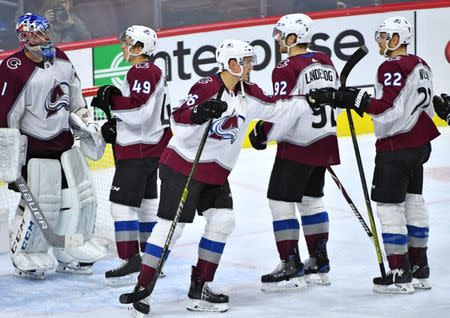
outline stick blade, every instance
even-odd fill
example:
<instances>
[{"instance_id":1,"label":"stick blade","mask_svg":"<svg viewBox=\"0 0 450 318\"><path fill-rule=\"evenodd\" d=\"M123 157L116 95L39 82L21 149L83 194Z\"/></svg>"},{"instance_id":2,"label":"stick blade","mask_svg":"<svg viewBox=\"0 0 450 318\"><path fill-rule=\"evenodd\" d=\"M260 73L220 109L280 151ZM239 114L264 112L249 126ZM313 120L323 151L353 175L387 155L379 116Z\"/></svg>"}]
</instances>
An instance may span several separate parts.
<instances>
[{"instance_id":1,"label":"stick blade","mask_svg":"<svg viewBox=\"0 0 450 318\"><path fill-rule=\"evenodd\" d=\"M346 85L347 80L348 76L353 68L367 55L369 51L367 47L363 45L357 49L348 60L343 69L340 75L340 82L342 87L345 87Z\"/></svg>"}]
</instances>

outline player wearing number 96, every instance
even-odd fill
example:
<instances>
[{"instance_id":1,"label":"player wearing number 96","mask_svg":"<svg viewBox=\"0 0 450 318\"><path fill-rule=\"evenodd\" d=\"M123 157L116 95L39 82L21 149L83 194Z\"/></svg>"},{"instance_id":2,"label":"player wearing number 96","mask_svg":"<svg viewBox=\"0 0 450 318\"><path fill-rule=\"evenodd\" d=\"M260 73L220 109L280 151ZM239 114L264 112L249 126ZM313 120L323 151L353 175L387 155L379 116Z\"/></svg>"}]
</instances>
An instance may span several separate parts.
<instances>
[{"instance_id":1,"label":"player wearing number 96","mask_svg":"<svg viewBox=\"0 0 450 318\"><path fill-rule=\"evenodd\" d=\"M430 141L440 135L432 119L434 112L432 104L433 93L432 72L426 62L419 57L407 54L407 45L411 43L413 31L409 22L403 17L391 17L382 22L375 33L375 39L379 46L379 53L387 58L378 69L375 87L376 97L371 99L355 89L347 89L336 92L336 100L343 100L342 95L347 95L347 101L337 107L356 107L362 114L362 109L372 117L377 138L376 147L375 169L373 177L371 199L377 202L377 212L380 220L385 250L391 271L385 279L379 277L374 279L374 290L379 292L410 293L415 292L411 282L413 278L419 281L414 287L429 289L429 270L427 258L427 245L429 228L428 213L422 196L423 178L423 165L429 158L431 151Z\"/></svg>"},{"instance_id":2,"label":"player wearing number 96","mask_svg":"<svg viewBox=\"0 0 450 318\"><path fill-rule=\"evenodd\" d=\"M328 105L321 108L311 108L308 113L298 119L295 124L279 139L275 161L272 171L267 194L272 215L274 232L277 248L281 263L274 271L261 277L263 291L275 291L304 288L306 285L304 273L308 274L306 278L312 278L309 274L319 274L319 284L328 284L329 261L326 248L329 230L328 216L322 200L326 167L340 163L336 131L336 111ZM308 51L308 45L312 37L312 19L304 14L289 14L280 18L274 29L273 36L278 42L281 52L289 55L279 63L272 72L273 94L279 97L301 94L306 94L312 89L325 87L335 89L338 85L338 75L329 56L323 53ZM267 134L273 127L272 123L259 121L248 137L255 149L265 149ZM298 247L299 233L299 222L296 215L296 205L300 213L309 256L304 265L301 261Z\"/></svg>"},{"instance_id":3,"label":"player wearing number 96","mask_svg":"<svg viewBox=\"0 0 450 318\"><path fill-rule=\"evenodd\" d=\"M172 135L169 120L170 108L166 81L162 71L148 58L157 47L157 35L152 29L139 25L131 25L120 37L123 59L131 64L120 91L113 86L105 86L100 88L92 104L103 109L110 107L115 118L107 124L108 128L101 131L111 131L111 126L116 122L116 137L114 145L116 161L116 168L110 192L111 214L114 221L116 244L119 258L124 261L120 266L105 273L107 284L116 286L133 282L134 278L131 274L139 271L141 263L140 251L144 251L146 241L156 223L156 211L158 206L157 177L158 160Z\"/></svg>"}]
</instances>

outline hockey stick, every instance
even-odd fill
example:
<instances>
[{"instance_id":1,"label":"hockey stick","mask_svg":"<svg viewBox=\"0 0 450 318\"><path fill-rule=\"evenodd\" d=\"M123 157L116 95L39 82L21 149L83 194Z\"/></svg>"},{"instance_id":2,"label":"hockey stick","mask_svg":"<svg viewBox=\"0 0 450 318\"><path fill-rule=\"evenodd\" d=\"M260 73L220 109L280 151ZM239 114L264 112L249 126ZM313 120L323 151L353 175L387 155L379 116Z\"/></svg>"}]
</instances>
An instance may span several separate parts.
<instances>
[{"instance_id":1,"label":"hockey stick","mask_svg":"<svg viewBox=\"0 0 450 318\"><path fill-rule=\"evenodd\" d=\"M371 231L366 223L364 219L354 204L352 200L342 184L338 178L334 171L331 167L328 167L327 169L339 189L352 210L362 226L367 235L373 240L373 235Z\"/></svg>"},{"instance_id":2,"label":"hockey stick","mask_svg":"<svg viewBox=\"0 0 450 318\"><path fill-rule=\"evenodd\" d=\"M22 176L14 182L14 183L20 192L23 199L26 203L30 210L30 211L47 241L51 246L61 248L76 247L84 245L84 238L82 234L61 235L57 234L53 231L46 218L43 212L38 203L27 184Z\"/></svg>"},{"instance_id":3,"label":"hockey stick","mask_svg":"<svg viewBox=\"0 0 450 318\"><path fill-rule=\"evenodd\" d=\"M366 180L363 167L359 148L358 144L354 125L352 117L351 111L348 107L346 111L348 119L351 136L358 167L360 177L370 223L373 235L373 239L376 251L378 262L380 269L381 275L384 279L386 277L386 273L383 261L378 237L369 195L367 187ZM367 55L368 51L367 47L363 45L351 56L345 65L341 73L340 78L340 82L342 87L346 87L347 78L351 71L358 62Z\"/></svg>"},{"instance_id":4,"label":"hockey stick","mask_svg":"<svg viewBox=\"0 0 450 318\"><path fill-rule=\"evenodd\" d=\"M169 247L185 203L189 194L188 188L194 175L206 142L212 123L212 119L210 119L204 132L201 140L187 180L182 192L177 211L173 220L160 257L152 280L147 288L141 291L122 294L119 298L120 303L125 304L135 303L149 296L154 289L157 280L161 272L167 256ZM225 87L222 85L219 91L216 99L220 101Z\"/></svg>"}]
</instances>

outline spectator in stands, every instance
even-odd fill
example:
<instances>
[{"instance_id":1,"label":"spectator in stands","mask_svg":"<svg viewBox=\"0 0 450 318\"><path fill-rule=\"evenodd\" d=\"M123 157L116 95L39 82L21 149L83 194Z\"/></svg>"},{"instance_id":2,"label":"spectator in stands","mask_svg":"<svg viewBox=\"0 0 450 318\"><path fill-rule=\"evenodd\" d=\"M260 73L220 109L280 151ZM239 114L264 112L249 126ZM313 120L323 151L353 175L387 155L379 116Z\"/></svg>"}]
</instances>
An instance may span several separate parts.
<instances>
[{"instance_id":1,"label":"spectator in stands","mask_svg":"<svg viewBox=\"0 0 450 318\"><path fill-rule=\"evenodd\" d=\"M55 40L56 43L75 41L86 40L91 39L91 35L84 23L73 11L73 0L44 0L40 9L39 12L45 16L52 25L54 30Z\"/></svg>"}]
</instances>

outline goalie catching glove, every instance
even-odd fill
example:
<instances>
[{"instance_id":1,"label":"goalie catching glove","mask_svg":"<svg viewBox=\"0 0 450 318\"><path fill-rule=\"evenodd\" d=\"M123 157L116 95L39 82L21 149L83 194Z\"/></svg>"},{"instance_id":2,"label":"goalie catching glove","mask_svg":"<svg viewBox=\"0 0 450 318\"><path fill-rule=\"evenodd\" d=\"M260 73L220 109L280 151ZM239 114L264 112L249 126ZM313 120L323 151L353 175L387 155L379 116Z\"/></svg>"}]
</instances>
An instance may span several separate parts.
<instances>
[{"instance_id":1,"label":"goalie catching glove","mask_svg":"<svg viewBox=\"0 0 450 318\"><path fill-rule=\"evenodd\" d=\"M368 105L370 101L370 95L364 91L356 88L348 87L342 87L337 90L333 88L327 88L313 89L306 95L307 101L311 108L317 108L321 107L325 105L329 105L335 108L354 109L358 115L362 117L367 109Z\"/></svg>"},{"instance_id":2,"label":"goalie catching glove","mask_svg":"<svg viewBox=\"0 0 450 318\"><path fill-rule=\"evenodd\" d=\"M93 160L99 160L103 154L106 146L105 142L100 135L98 125L93 121L87 108L81 108L75 112L70 113L69 121L74 135L80 139L80 149L85 156Z\"/></svg>"},{"instance_id":3,"label":"goalie catching glove","mask_svg":"<svg viewBox=\"0 0 450 318\"><path fill-rule=\"evenodd\" d=\"M253 148L257 150L263 150L267 148L267 138L266 134L264 130L264 121L260 120L259 120L248 136L250 142Z\"/></svg>"}]
</instances>

